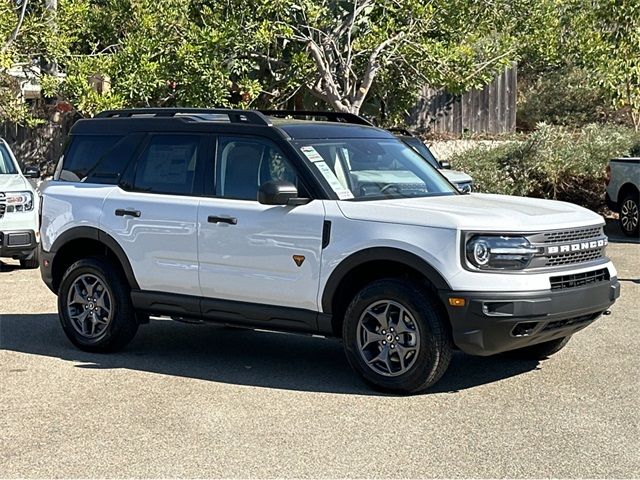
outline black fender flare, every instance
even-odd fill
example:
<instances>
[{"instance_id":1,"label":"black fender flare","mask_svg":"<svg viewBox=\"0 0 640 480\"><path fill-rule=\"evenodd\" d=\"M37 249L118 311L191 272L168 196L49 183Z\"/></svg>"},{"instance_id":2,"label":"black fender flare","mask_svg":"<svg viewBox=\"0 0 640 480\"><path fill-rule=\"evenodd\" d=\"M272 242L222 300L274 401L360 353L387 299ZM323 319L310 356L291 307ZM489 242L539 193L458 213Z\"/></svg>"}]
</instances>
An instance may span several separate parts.
<instances>
[{"instance_id":1,"label":"black fender flare","mask_svg":"<svg viewBox=\"0 0 640 480\"><path fill-rule=\"evenodd\" d=\"M50 252L53 255L52 268L55 263L56 253L67 244L72 241L84 239L88 239L97 241L103 244L114 252L120 263L129 284L132 289L139 289L139 285L136 279L131 265L126 254L121 246L113 237L97 228L84 226L74 227L62 233L54 242L51 247Z\"/></svg>"},{"instance_id":2,"label":"black fender flare","mask_svg":"<svg viewBox=\"0 0 640 480\"><path fill-rule=\"evenodd\" d=\"M437 290L451 290L450 286L441 274L431 265L426 261L417 255L397 248L387 247L372 247L357 252L350 255L340 262L337 267L333 270L324 287L321 303L322 303L322 309L324 313L332 313L332 303L338 287L343 279L355 268L372 261L391 261L402 264L419 272L433 284Z\"/></svg>"}]
</instances>

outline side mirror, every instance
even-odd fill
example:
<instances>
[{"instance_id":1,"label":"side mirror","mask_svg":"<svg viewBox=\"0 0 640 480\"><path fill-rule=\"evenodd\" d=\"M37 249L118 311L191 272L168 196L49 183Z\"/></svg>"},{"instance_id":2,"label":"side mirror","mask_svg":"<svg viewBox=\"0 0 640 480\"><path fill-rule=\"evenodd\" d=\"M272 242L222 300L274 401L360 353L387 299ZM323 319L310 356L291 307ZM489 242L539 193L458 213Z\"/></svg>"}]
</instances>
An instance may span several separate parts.
<instances>
[{"instance_id":1,"label":"side mirror","mask_svg":"<svg viewBox=\"0 0 640 480\"><path fill-rule=\"evenodd\" d=\"M269 181L262 184L259 189L258 194L258 199L259 203L267 205L298 205L307 203L311 200L298 198L298 191L296 186L289 182L279 180L277 181Z\"/></svg>"},{"instance_id":2,"label":"side mirror","mask_svg":"<svg viewBox=\"0 0 640 480\"><path fill-rule=\"evenodd\" d=\"M440 164L442 169L451 169L451 166L449 162L445 160L443 160L439 161Z\"/></svg>"},{"instance_id":3,"label":"side mirror","mask_svg":"<svg viewBox=\"0 0 640 480\"><path fill-rule=\"evenodd\" d=\"M26 166L24 171L23 173L26 178L33 178L35 179L40 178L40 171L38 167L34 166Z\"/></svg>"}]
</instances>

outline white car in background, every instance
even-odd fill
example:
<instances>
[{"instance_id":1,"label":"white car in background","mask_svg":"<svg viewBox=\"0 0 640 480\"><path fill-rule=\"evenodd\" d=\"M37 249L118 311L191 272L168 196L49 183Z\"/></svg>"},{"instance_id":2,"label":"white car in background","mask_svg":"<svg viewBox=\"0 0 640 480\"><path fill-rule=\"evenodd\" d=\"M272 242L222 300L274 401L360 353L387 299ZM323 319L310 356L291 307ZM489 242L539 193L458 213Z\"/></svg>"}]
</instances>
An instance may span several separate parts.
<instances>
[{"instance_id":1,"label":"white car in background","mask_svg":"<svg viewBox=\"0 0 640 480\"><path fill-rule=\"evenodd\" d=\"M35 167L27 167L23 173L6 140L0 139L0 257L9 257L20 261L20 265L24 268L38 268L38 219L37 202L38 196L28 178L39 178L39 170Z\"/></svg>"}]
</instances>

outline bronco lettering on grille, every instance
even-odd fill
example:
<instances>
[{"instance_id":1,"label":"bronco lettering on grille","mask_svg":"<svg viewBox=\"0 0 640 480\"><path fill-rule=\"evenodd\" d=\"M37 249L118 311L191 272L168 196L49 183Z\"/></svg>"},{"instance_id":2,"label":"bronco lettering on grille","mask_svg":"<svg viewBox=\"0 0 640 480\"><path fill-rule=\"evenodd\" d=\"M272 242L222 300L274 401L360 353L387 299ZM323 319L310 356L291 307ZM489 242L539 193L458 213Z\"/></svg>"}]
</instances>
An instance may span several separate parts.
<instances>
[{"instance_id":1,"label":"bronco lettering on grille","mask_svg":"<svg viewBox=\"0 0 640 480\"><path fill-rule=\"evenodd\" d=\"M546 252L549 255L564 253L575 252L601 248L605 247L608 243L608 239L606 237L601 239L585 242L581 242L569 244L557 245L547 247Z\"/></svg>"}]
</instances>

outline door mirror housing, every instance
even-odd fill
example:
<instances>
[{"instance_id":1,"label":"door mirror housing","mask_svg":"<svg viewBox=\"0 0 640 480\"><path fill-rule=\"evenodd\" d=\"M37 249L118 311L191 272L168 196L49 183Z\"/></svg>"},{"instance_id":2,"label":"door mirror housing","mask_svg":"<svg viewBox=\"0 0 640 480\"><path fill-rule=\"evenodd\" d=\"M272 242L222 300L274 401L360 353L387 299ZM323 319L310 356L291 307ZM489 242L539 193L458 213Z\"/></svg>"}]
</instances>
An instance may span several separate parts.
<instances>
[{"instance_id":1,"label":"door mirror housing","mask_svg":"<svg viewBox=\"0 0 640 480\"><path fill-rule=\"evenodd\" d=\"M442 160L438 163L440 163L442 169L451 169L451 166L449 162L445 160Z\"/></svg>"},{"instance_id":2,"label":"door mirror housing","mask_svg":"<svg viewBox=\"0 0 640 480\"><path fill-rule=\"evenodd\" d=\"M311 199L306 199L298 198L298 191L296 186L289 182L277 180L279 181L269 181L262 184L259 189L258 194L258 199L259 203L267 205L299 205L309 203Z\"/></svg>"},{"instance_id":3,"label":"door mirror housing","mask_svg":"<svg viewBox=\"0 0 640 480\"><path fill-rule=\"evenodd\" d=\"M40 171L38 167L31 165L30 166L26 166L24 171L23 173L25 178L33 178L35 179L40 178Z\"/></svg>"}]
</instances>

